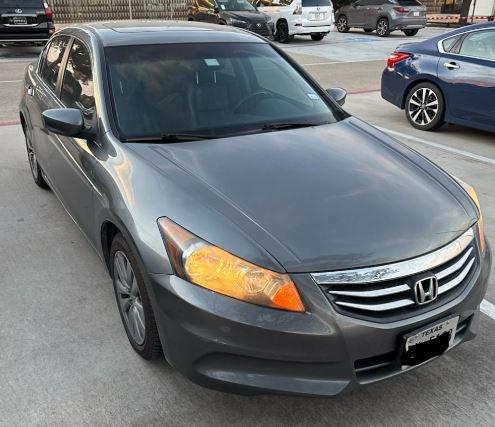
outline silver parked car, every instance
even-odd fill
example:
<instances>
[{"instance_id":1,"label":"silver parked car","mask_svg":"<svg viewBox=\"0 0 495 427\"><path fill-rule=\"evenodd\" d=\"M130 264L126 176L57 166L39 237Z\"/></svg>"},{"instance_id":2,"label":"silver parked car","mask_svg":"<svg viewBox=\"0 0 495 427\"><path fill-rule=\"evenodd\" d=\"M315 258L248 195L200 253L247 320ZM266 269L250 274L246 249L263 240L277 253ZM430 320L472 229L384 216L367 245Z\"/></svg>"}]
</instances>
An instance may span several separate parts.
<instances>
[{"instance_id":1,"label":"silver parked car","mask_svg":"<svg viewBox=\"0 0 495 427\"><path fill-rule=\"evenodd\" d=\"M387 37L391 31L402 30L406 36L413 36L417 34L420 29L426 27L426 7L416 0L358 0L345 4L336 11L336 25L339 32L348 32L350 28L362 28L367 32L372 32L374 29L379 37Z\"/></svg>"}]
</instances>

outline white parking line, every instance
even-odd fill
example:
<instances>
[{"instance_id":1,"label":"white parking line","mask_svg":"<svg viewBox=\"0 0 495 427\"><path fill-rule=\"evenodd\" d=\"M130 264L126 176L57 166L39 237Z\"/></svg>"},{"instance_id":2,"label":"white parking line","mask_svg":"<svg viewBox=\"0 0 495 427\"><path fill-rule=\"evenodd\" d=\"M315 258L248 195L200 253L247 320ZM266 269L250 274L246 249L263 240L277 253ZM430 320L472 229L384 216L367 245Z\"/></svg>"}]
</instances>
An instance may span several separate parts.
<instances>
[{"instance_id":1,"label":"white parking line","mask_svg":"<svg viewBox=\"0 0 495 427\"><path fill-rule=\"evenodd\" d=\"M5 83L18 83L23 81L21 80L7 80L1 81L0 79L0 84Z\"/></svg>"},{"instance_id":2,"label":"white parking line","mask_svg":"<svg viewBox=\"0 0 495 427\"><path fill-rule=\"evenodd\" d=\"M449 152L461 155L475 160L495 166L495 159L490 158L455 148L436 143L420 138L399 132L395 131L379 126L374 126L378 129L388 134L411 140L417 142L427 145Z\"/></svg>"},{"instance_id":3,"label":"white parking line","mask_svg":"<svg viewBox=\"0 0 495 427\"><path fill-rule=\"evenodd\" d=\"M483 300L480 306L480 308L482 312L490 317L495 320L495 305L486 300Z\"/></svg>"}]
</instances>

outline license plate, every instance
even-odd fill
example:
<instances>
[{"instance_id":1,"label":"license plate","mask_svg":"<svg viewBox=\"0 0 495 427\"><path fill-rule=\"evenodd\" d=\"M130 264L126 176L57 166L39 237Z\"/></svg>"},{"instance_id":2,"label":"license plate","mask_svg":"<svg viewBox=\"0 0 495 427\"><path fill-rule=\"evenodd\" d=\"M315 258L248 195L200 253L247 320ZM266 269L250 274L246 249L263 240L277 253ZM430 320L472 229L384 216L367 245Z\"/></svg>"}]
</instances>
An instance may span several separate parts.
<instances>
[{"instance_id":1,"label":"license plate","mask_svg":"<svg viewBox=\"0 0 495 427\"><path fill-rule=\"evenodd\" d=\"M26 25L27 23L27 18L25 17L15 17L11 18L11 23L14 25Z\"/></svg>"},{"instance_id":2,"label":"license plate","mask_svg":"<svg viewBox=\"0 0 495 427\"><path fill-rule=\"evenodd\" d=\"M310 15L310 19L313 20L323 20L325 17L325 13L313 13L311 14Z\"/></svg>"},{"instance_id":3,"label":"license plate","mask_svg":"<svg viewBox=\"0 0 495 427\"><path fill-rule=\"evenodd\" d=\"M419 331L414 332L405 336L404 350L402 356L402 366L409 366L417 365L441 354L453 345L459 316L432 325Z\"/></svg>"},{"instance_id":4,"label":"license plate","mask_svg":"<svg viewBox=\"0 0 495 427\"><path fill-rule=\"evenodd\" d=\"M420 12L414 12L413 15L416 16L420 16Z\"/></svg>"}]
</instances>

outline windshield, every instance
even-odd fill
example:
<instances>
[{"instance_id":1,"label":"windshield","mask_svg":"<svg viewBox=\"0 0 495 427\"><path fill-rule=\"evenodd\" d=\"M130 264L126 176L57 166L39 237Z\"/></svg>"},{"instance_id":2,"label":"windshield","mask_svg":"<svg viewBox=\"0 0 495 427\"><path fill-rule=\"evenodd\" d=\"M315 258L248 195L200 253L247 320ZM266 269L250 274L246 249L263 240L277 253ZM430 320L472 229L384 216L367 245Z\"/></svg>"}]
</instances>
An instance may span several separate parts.
<instances>
[{"instance_id":1,"label":"windshield","mask_svg":"<svg viewBox=\"0 0 495 427\"><path fill-rule=\"evenodd\" d=\"M246 0L217 0L217 3L220 10L225 11L252 11L256 10L255 7Z\"/></svg>"},{"instance_id":2,"label":"windshield","mask_svg":"<svg viewBox=\"0 0 495 427\"><path fill-rule=\"evenodd\" d=\"M135 139L173 134L192 134L218 137L260 131L267 125L292 123L311 124L331 123L336 121L336 108L321 99L317 89L311 86L299 73L268 44L254 43L197 43L193 44L176 44L148 45L131 48L127 46L106 48L114 114L121 139Z\"/></svg>"}]
</instances>

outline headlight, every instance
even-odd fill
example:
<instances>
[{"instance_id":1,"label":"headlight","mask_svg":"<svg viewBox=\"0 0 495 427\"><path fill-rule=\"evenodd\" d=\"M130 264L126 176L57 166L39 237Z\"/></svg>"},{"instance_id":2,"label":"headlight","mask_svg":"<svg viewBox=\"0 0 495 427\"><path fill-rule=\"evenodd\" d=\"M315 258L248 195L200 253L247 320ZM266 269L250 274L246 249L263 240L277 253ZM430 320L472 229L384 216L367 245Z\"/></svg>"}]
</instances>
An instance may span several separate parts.
<instances>
[{"instance_id":1,"label":"headlight","mask_svg":"<svg viewBox=\"0 0 495 427\"><path fill-rule=\"evenodd\" d=\"M232 18L227 18L227 22L229 25L238 26L246 26L246 22L244 21Z\"/></svg>"},{"instance_id":2,"label":"headlight","mask_svg":"<svg viewBox=\"0 0 495 427\"><path fill-rule=\"evenodd\" d=\"M274 272L255 265L237 257L197 237L167 218L159 218L158 224L162 233L169 258L175 271L178 276L204 288L250 303L291 311L304 312L304 307L297 290L289 275Z\"/></svg>"},{"instance_id":3,"label":"headlight","mask_svg":"<svg viewBox=\"0 0 495 427\"><path fill-rule=\"evenodd\" d=\"M484 232L484 222L480 204L479 199L476 192L474 188L468 184L458 178L454 177L459 184L460 184L470 197L476 205L478 209L479 215L479 219L477 223L480 241L480 249L483 254L486 248L486 244Z\"/></svg>"}]
</instances>

